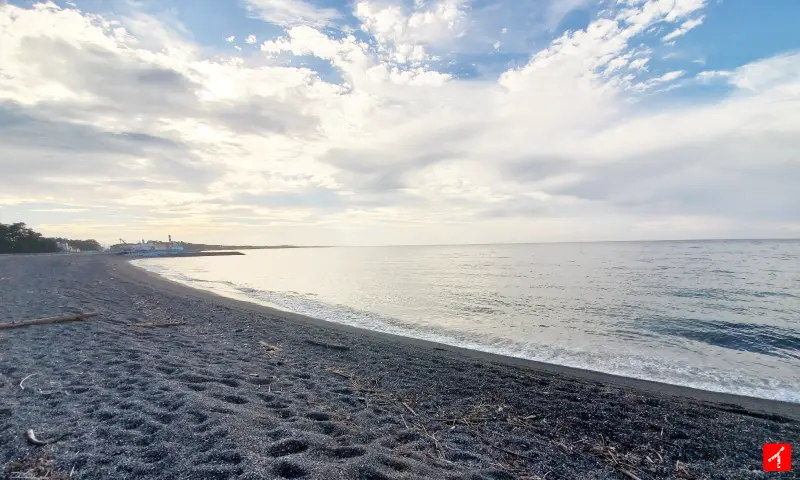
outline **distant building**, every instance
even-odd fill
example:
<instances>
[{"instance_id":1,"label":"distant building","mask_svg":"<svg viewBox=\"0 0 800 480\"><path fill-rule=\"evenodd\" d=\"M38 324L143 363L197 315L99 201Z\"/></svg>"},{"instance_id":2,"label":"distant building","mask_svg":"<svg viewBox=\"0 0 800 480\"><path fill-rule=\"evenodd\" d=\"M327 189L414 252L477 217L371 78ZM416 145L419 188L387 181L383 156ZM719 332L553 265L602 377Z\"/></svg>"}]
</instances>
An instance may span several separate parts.
<instances>
[{"instance_id":1,"label":"distant building","mask_svg":"<svg viewBox=\"0 0 800 480\"><path fill-rule=\"evenodd\" d=\"M120 251L123 254L143 256L157 256L165 254L184 252L184 248L182 244L172 241L171 234L169 237L169 242L154 241L146 242L143 240L137 244L124 244Z\"/></svg>"},{"instance_id":2,"label":"distant building","mask_svg":"<svg viewBox=\"0 0 800 480\"><path fill-rule=\"evenodd\" d=\"M76 253L82 251L78 248L70 246L68 242L58 242L57 245L59 249L61 252Z\"/></svg>"}]
</instances>

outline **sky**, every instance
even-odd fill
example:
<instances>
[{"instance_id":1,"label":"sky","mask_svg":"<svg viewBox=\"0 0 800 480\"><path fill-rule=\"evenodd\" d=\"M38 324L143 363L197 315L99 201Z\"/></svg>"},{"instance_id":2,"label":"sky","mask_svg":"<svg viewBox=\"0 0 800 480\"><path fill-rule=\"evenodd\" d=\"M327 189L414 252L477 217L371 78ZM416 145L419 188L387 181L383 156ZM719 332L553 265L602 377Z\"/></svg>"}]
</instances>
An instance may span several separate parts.
<instances>
[{"instance_id":1,"label":"sky","mask_svg":"<svg viewBox=\"0 0 800 480\"><path fill-rule=\"evenodd\" d=\"M241 244L358 245L800 237L800 85L800 2L791 0L115 0L39 2L0 0L0 223L23 221L48 236L97 239L103 243L172 238L195 242Z\"/></svg>"}]
</instances>

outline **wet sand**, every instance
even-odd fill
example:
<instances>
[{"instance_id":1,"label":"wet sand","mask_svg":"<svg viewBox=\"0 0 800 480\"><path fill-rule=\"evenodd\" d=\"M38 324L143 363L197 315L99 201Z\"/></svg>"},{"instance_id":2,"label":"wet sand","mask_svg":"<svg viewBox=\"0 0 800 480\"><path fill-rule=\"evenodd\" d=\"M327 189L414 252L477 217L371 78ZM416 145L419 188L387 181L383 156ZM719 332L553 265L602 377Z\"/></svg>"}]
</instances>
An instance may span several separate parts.
<instances>
[{"instance_id":1,"label":"wet sand","mask_svg":"<svg viewBox=\"0 0 800 480\"><path fill-rule=\"evenodd\" d=\"M766 442L800 441L800 405L713 393L481 353L332 324L186 288L130 266L121 258L105 255L0 256L0 322L86 311L100 314L87 322L34 326L0 332L0 476L91 479L140 478L179 479L336 478L373 479L430 478L474 479L761 478L761 445ZM24 435L29 428L45 441L57 440L43 447L32 444ZM769 478L792 478L790 474L771 474Z\"/></svg>"}]
</instances>

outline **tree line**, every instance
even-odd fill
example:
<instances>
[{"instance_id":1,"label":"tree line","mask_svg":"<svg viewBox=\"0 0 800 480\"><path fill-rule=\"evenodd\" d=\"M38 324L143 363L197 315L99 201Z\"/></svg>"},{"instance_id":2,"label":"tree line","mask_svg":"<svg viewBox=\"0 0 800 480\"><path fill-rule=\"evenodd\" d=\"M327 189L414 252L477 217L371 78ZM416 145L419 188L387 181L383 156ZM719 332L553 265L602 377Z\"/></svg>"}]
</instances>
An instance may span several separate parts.
<instances>
[{"instance_id":1,"label":"tree line","mask_svg":"<svg viewBox=\"0 0 800 480\"><path fill-rule=\"evenodd\" d=\"M78 248L82 251L98 251L102 249L99 243L95 240L72 240L60 238L48 238L28 227L22 222L19 223L5 224L0 223L0 254L15 253L54 253L60 251L59 242L65 242L74 248Z\"/></svg>"}]
</instances>

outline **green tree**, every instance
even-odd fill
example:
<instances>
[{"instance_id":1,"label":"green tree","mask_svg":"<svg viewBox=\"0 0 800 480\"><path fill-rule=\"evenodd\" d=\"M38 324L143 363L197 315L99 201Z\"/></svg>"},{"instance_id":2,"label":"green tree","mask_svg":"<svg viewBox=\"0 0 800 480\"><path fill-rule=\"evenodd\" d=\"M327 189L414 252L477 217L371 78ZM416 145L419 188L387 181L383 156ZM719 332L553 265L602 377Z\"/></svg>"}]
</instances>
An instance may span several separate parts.
<instances>
[{"instance_id":1,"label":"green tree","mask_svg":"<svg viewBox=\"0 0 800 480\"><path fill-rule=\"evenodd\" d=\"M45 238L39 233L27 227L25 223L19 222L8 225L4 224L0 224L0 253L50 253L59 251L55 239Z\"/></svg>"}]
</instances>

